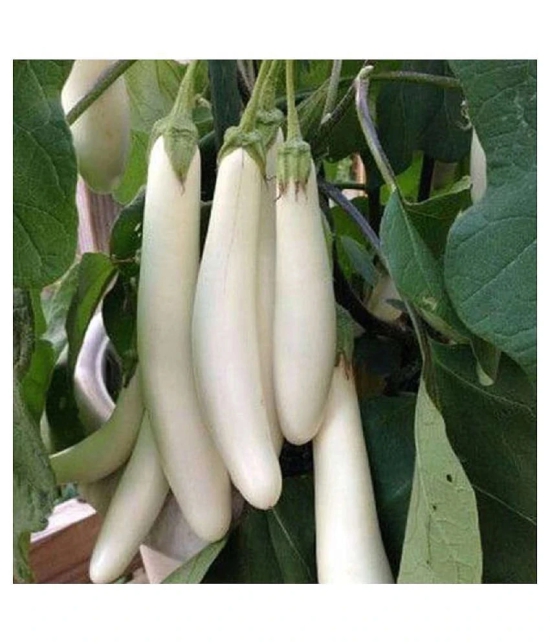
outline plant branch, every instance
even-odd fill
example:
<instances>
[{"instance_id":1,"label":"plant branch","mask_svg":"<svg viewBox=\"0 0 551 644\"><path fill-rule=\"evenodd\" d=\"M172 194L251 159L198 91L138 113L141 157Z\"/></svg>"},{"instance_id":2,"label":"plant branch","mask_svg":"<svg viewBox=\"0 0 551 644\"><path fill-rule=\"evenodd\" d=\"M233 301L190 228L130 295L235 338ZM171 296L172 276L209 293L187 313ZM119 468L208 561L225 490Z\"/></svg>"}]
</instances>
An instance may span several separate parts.
<instances>
[{"instance_id":1,"label":"plant branch","mask_svg":"<svg viewBox=\"0 0 551 644\"><path fill-rule=\"evenodd\" d=\"M322 122L316 134L313 138L311 143L313 151L317 151L322 141L328 136L335 126L341 119L354 99L354 81L353 81L342 98L326 120Z\"/></svg>"},{"instance_id":2,"label":"plant branch","mask_svg":"<svg viewBox=\"0 0 551 644\"><path fill-rule=\"evenodd\" d=\"M356 105L358 118L368 146L370 151L385 182L393 189L398 190L396 178L386 155L380 143L374 123L370 113L367 101L367 96L369 89L369 80L372 67L366 67L360 73L354 82L356 97Z\"/></svg>"},{"instance_id":3,"label":"plant branch","mask_svg":"<svg viewBox=\"0 0 551 644\"><path fill-rule=\"evenodd\" d=\"M396 81L435 85L444 89L449 89L458 91L462 90L460 82L456 78L419 72L403 71L390 71L374 73L370 76L372 81Z\"/></svg>"},{"instance_id":4,"label":"plant branch","mask_svg":"<svg viewBox=\"0 0 551 644\"><path fill-rule=\"evenodd\" d=\"M318 185L321 191L344 209L346 213L350 215L360 228L363 234L375 251L384 266L386 266L386 262L382 253L380 240L363 215L342 193L339 189L322 178L318 178Z\"/></svg>"},{"instance_id":5,"label":"plant branch","mask_svg":"<svg viewBox=\"0 0 551 644\"><path fill-rule=\"evenodd\" d=\"M333 63L326 100L322 114L322 123L329 118L337 102L339 84L342 66L342 60L334 60Z\"/></svg>"},{"instance_id":6,"label":"plant branch","mask_svg":"<svg viewBox=\"0 0 551 644\"><path fill-rule=\"evenodd\" d=\"M289 141L300 138L300 130L298 114L295 103L294 72L294 60L286 60L286 86L287 108L287 140Z\"/></svg>"},{"instance_id":7,"label":"plant branch","mask_svg":"<svg viewBox=\"0 0 551 644\"><path fill-rule=\"evenodd\" d=\"M101 74L97 81L90 91L78 101L76 105L66 114L66 119L69 125L72 125L84 112L91 105L131 66L138 61L134 60L119 60L112 65Z\"/></svg>"}]
</instances>

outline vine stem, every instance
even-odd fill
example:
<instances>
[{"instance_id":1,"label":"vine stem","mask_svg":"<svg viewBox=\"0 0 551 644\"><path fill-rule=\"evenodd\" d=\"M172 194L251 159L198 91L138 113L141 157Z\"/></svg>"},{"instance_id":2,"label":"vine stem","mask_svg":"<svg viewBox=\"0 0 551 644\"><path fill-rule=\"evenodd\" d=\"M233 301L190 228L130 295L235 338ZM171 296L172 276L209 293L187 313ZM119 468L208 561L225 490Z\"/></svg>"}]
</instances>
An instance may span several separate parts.
<instances>
[{"instance_id":1,"label":"vine stem","mask_svg":"<svg viewBox=\"0 0 551 644\"><path fill-rule=\"evenodd\" d=\"M424 84L429 84L446 89L461 91L461 84L456 78L419 72L403 71L389 71L387 72L378 72L371 75L371 81L397 81Z\"/></svg>"},{"instance_id":2,"label":"vine stem","mask_svg":"<svg viewBox=\"0 0 551 644\"><path fill-rule=\"evenodd\" d=\"M261 65L252 93L251 98L243 114L240 125L243 132L252 132L255 126L258 110L260 105L261 95L265 80L268 74L270 67L270 60L264 60Z\"/></svg>"},{"instance_id":3,"label":"vine stem","mask_svg":"<svg viewBox=\"0 0 551 644\"><path fill-rule=\"evenodd\" d=\"M358 118L368 147L384 180L394 190L398 190L397 181L391 166L380 143L374 123L370 113L367 101L367 96L369 89L369 78L373 67L366 67L360 71L354 83L356 92L356 105Z\"/></svg>"},{"instance_id":4,"label":"vine stem","mask_svg":"<svg viewBox=\"0 0 551 644\"><path fill-rule=\"evenodd\" d=\"M287 123L288 127L287 132L287 140L298 139L300 138L300 130L298 114L295 102L294 77L294 60L286 60L286 87L287 109Z\"/></svg>"},{"instance_id":5,"label":"vine stem","mask_svg":"<svg viewBox=\"0 0 551 644\"><path fill-rule=\"evenodd\" d=\"M90 91L82 97L72 109L66 114L66 119L69 125L72 125L84 112L91 105L129 68L137 61L135 60L119 60L112 65L101 74L97 81Z\"/></svg>"},{"instance_id":6,"label":"vine stem","mask_svg":"<svg viewBox=\"0 0 551 644\"><path fill-rule=\"evenodd\" d=\"M186 116L190 114L193 108L195 100L195 85L197 69L199 64L199 60L195 60L189 62L186 72L178 90L178 91L172 111L173 115L176 119L180 116Z\"/></svg>"},{"instance_id":7,"label":"vine stem","mask_svg":"<svg viewBox=\"0 0 551 644\"><path fill-rule=\"evenodd\" d=\"M360 228L363 234L372 246L382 263L386 268L386 261L382 252L380 240L360 211L356 208L352 202L347 199L337 187L328 182L319 176L318 181L318 185L322 192L328 196L347 212L357 224Z\"/></svg>"},{"instance_id":8,"label":"vine stem","mask_svg":"<svg viewBox=\"0 0 551 644\"><path fill-rule=\"evenodd\" d=\"M334 60L333 63L325 105L323 110L322 123L329 118L337 102L339 84L342 66L342 60Z\"/></svg>"}]
</instances>

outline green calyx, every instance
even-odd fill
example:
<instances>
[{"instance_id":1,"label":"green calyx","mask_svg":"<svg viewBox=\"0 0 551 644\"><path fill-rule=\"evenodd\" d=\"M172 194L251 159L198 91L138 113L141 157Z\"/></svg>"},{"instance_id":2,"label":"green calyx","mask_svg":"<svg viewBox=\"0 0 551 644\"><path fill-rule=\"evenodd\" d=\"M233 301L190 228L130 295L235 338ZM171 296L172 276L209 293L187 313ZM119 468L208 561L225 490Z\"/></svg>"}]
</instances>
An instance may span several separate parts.
<instances>
[{"instance_id":1,"label":"green calyx","mask_svg":"<svg viewBox=\"0 0 551 644\"><path fill-rule=\"evenodd\" d=\"M295 138L286 141L281 147L278 152L277 167L277 178L279 188L282 194L286 192L290 183L294 186L296 194L300 189L305 190L306 185L311 171L312 158L309 144L299 138Z\"/></svg>"},{"instance_id":2,"label":"green calyx","mask_svg":"<svg viewBox=\"0 0 551 644\"><path fill-rule=\"evenodd\" d=\"M154 126L150 142L150 149L159 136L163 136L165 150L170 160L173 169L180 181L184 183L198 144L198 132L196 127L191 119L180 119L178 123L174 122L169 114L169 116L157 122Z\"/></svg>"},{"instance_id":3,"label":"green calyx","mask_svg":"<svg viewBox=\"0 0 551 644\"><path fill-rule=\"evenodd\" d=\"M227 155L237 149L242 148L249 154L258 165L264 175L265 170L266 156L263 138L259 130L244 131L240 126L229 127L224 136L224 142L219 152L218 159L218 164Z\"/></svg>"},{"instance_id":4,"label":"green calyx","mask_svg":"<svg viewBox=\"0 0 551 644\"><path fill-rule=\"evenodd\" d=\"M267 110L259 110L256 122L256 130L260 132L265 149L268 150L271 146L275 139L278 131L284 120L284 115L280 110L274 107L273 109Z\"/></svg>"},{"instance_id":5,"label":"green calyx","mask_svg":"<svg viewBox=\"0 0 551 644\"><path fill-rule=\"evenodd\" d=\"M199 137L197 128L193 120L192 113L195 102L195 82L198 66L198 61L192 61L188 66L180 87L174 104L170 113L164 118L159 120L153 127L149 145L149 152L159 136L163 136L165 149L174 170L180 181L184 183L198 144Z\"/></svg>"},{"instance_id":6,"label":"green calyx","mask_svg":"<svg viewBox=\"0 0 551 644\"><path fill-rule=\"evenodd\" d=\"M277 79L277 65L272 61L263 61L249 102L243 114L239 126L227 129L218 157L218 163L228 154L238 148L244 148L259 166L261 172L265 174L266 141L275 138L280 121L275 109L275 93L274 84Z\"/></svg>"}]
</instances>

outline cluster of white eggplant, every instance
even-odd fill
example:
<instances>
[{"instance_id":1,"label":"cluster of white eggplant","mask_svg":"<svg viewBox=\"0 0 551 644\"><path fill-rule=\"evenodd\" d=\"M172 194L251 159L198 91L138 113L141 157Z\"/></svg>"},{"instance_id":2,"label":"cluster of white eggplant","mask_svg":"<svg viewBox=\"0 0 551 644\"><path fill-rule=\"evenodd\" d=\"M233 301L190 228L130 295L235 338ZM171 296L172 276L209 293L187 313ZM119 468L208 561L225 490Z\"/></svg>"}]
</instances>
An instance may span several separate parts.
<instances>
[{"instance_id":1,"label":"cluster of white eggplant","mask_svg":"<svg viewBox=\"0 0 551 644\"><path fill-rule=\"evenodd\" d=\"M201 258L199 243L201 176L200 153L188 113L184 128L163 129L151 148L146 189L138 298L137 331L139 366L106 425L81 443L50 458L58 481L96 481L128 461L111 502L91 560L90 575L93 582L109 582L121 575L154 523L170 488L193 532L208 542L225 536L231 524L231 484L255 507L266 510L276 505L283 487L279 456L284 439L299 446L313 439L318 576L320 583L392 583L392 578L380 535L353 374L345 357L337 354L337 326L331 267L319 204L315 168L307 145L289 128L287 143L277 126L267 140L254 129L259 92L267 74L265 66L239 130L230 134L222 150L206 240ZM189 106L194 69L191 63L178 99ZM184 150L185 163L174 163L175 150Z\"/></svg>"}]
</instances>

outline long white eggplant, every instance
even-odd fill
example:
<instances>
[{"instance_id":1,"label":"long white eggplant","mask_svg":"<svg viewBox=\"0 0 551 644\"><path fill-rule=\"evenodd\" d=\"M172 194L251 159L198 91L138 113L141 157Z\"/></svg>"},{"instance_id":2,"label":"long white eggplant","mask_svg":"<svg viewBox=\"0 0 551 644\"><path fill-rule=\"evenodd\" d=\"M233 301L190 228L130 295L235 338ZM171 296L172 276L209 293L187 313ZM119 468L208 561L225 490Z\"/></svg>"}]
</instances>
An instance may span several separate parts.
<instances>
[{"instance_id":1,"label":"long white eggplant","mask_svg":"<svg viewBox=\"0 0 551 644\"><path fill-rule=\"evenodd\" d=\"M108 421L104 425L77 444L50 456L50 462L58 484L70 482L88 483L96 481L112 473L129 458L136 440L144 412L138 369L125 389L121 391L114 410Z\"/></svg>"},{"instance_id":2,"label":"long white eggplant","mask_svg":"<svg viewBox=\"0 0 551 644\"><path fill-rule=\"evenodd\" d=\"M165 473L183 514L197 535L208 541L218 540L227 532L231 520L231 491L228 473L202 418L194 380L191 345L191 322L199 259L200 195L200 156L197 148L183 185L174 171L164 146L164 140L162 136L155 142L150 156L145 203L138 303L138 348L141 364L144 399Z\"/></svg>"},{"instance_id":3,"label":"long white eggplant","mask_svg":"<svg viewBox=\"0 0 551 644\"><path fill-rule=\"evenodd\" d=\"M250 504L263 510L275 505L281 492L282 478L278 459L272 443L270 427L263 390L259 344L258 309L257 304L258 238L262 184L263 178L259 166L243 148L238 148L223 157L218 172L209 226L198 278L192 325L193 354L198 390L209 425L234 484Z\"/></svg>"},{"instance_id":4,"label":"long white eggplant","mask_svg":"<svg viewBox=\"0 0 551 644\"><path fill-rule=\"evenodd\" d=\"M322 427L313 441L314 457L316 544L318 583L393 583L393 579L382 541L378 521L367 453L363 433L357 396L352 371L347 369L345 361L342 357L334 371L328 405Z\"/></svg>"},{"instance_id":5,"label":"long white eggplant","mask_svg":"<svg viewBox=\"0 0 551 644\"><path fill-rule=\"evenodd\" d=\"M153 439L147 414L145 414L140 429L139 435L131 457L119 482L104 519L90 560L89 575L93 583L111 583L122 575L138 551L139 547L150 530L163 505L169 489Z\"/></svg>"},{"instance_id":6,"label":"long white eggplant","mask_svg":"<svg viewBox=\"0 0 551 644\"><path fill-rule=\"evenodd\" d=\"M125 169L130 143L130 108L124 78L121 76L97 99L85 111L72 125L71 129L80 173L88 185L96 192L109 193L117 186ZM72 69L62 90L61 101L65 112L68 113L85 94L91 90L101 75L115 61L107 60L75 60Z\"/></svg>"},{"instance_id":7,"label":"long white eggplant","mask_svg":"<svg viewBox=\"0 0 551 644\"><path fill-rule=\"evenodd\" d=\"M275 140L268 150L266 156L266 178L262 185L259 231L258 270L258 319L261 371L264 396L274 448L278 455L281 451L283 439L277 415L273 379L273 340L275 297L276 245L276 207L277 185L276 169L277 165L277 152L283 141L283 133L279 129Z\"/></svg>"},{"instance_id":8,"label":"long white eggplant","mask_svg":"<svg viewBox=\"0 0 551 644\"><path fill-rule=\"evenodd\" d=\"M274 325L274 383L278 415L283 434L290 443L302 444L312 439L319 429L328 395L336 352L336 318L332 276L319 205L315 169L312 162L306 188L288 185L276 202L277 239L275 316Z\"/></svg>"}]
</instances>

